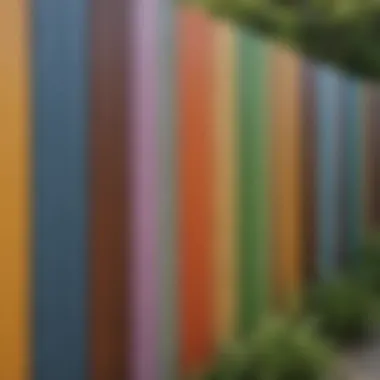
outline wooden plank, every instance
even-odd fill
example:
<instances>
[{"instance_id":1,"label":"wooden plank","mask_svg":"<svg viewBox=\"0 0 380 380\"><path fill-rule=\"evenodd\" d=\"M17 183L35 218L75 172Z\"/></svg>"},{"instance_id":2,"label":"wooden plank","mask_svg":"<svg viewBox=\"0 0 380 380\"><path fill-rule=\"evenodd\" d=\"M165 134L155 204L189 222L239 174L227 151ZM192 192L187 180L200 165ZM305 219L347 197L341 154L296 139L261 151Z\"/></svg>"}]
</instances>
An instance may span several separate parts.
<instances>
[{"instance_id":1,"label":"wooden plank","mask_svg":"<svg viewBox=\"0 0 380 380\"><path fill-rule=\"evenodd\" d=\"M158 26L159 48L162 53L158 55L159 73L158 91L159 133L158 137L159 145L159 179L158 184L159 204L158 217L159 239L159 271L160 275L159 284L159 323L158 362L159 368L158 379L175 380L179 378L178 326L179 322L178 301L178 287L179 281L178 270L177 205L177 189L178 185L177 170L177 105L175 84L175 75L177 68L174 30L175 12L172 2L168 0L160 0L159 7L159 22Z\"/></svg>"},{"instance_id":2,"label":"wooden plank","mask_svg":"<svg viewBox=\"0 0 380 380\"><path fill-rule=\"evenodd\" d=\"M158 234L158 157L158 121L159 115L158 106L158 38L157 40L159 2L155 0L140 0L134 3L132 20L133 24L133 53L132 57L133 99L133 112L132 116L133 126L132 143L133 141L132 198L133 236L132 240L133 254L133 268L131 272L133 297L132 310L133 315L132 324L132 367L131 378L135 380L156 380L158 369L158 325L159 321L158 302L159 290L158 292L159 278L158 267L159 263Z\"/></svg>"},{"instance_id":3,"label":"wooden plank","mask_svg":"<svg viewBox=\"0 0 380 380\"><path fill-rule=\"evenodd\" d=\"M380 140L380 130L379 126L380 122L380 118L378 114L378 107L380 103L379 86L372 84L367 87L367 105L366 144L367 176L367 189L368 203L367 208L368 230L374 232L380 224L380 169L378 148Z\"/></svg>"},{"instance_id":4,"label":"wooden plank","mask_svg":"<svg viewBox=\"0 0 380 380\"><path fill-rule=\"evenodd\" d=\"M339 79L337 73L328 67L323 67L318 70L317 88L318 130L318 172L317 192L318 214L317 218L318 248L318 269L319 277L323 279L330 278L335 272L338 266L338 249L339 245L338 214L338 162L336 153L339 148L338 118L339 96Z\"/></svg>"},{"instance_id":5,"label":"wooden plank","mask_svg":"<svg viewBox=\"0 0 380 380\"><path fill-rule=\"evenodd\" d=\"M363 122L364 118L363 95L363 89L358 79L350 78L347 82L345 97L345 103L347 119L346 150L346 157L348 164L346 168L347 172L346 182L347 190L347 256L348 264L352 266L356 265L360 259L357 255L358 251L363 241L364 225L364 192L365 188L364 163L364 126Z\"/></svg>"},{"instance_id":6,"label":"wooden plank","mask_svg":"<svg viewBox=\"0 0 380 380\"><path fill-rule=\"evenodd\" d=\"M268 136L267 71L267 49L264 42L250 32L242 30L239 36L239 64L238 68L239 92L239 128L238 147L240 164L239 171L239 230L240 234L239 239L239 281L240 303L239 331L243 334L249 333L258 317L267 308L270 277L269 270L270 253L269 249L268 178L269 165L268 160Z\"/></svg>"},{"instance_id":7,"label":"wooden plank","mask_svg":"<svg viewBox=\"0 0 380 380\"><path fill-rule=\"evenodd\" d=\"M29 63L27 7L27 2L21 1L2 1L0 5L0 174L1 189L0 194L1 225L0 230L0 276L1 280L0 293L0 379L25 380L30 378L29 346L30 342L29 320L30 306L29 290L30 250L29 200L30 184L30 137L28 67Z\"/></svg>"},{"instance_id":8,"label":"wooden plank","mask_svg":"<svg viewBox=\"0 0 380 380\"><path fill-rule=\"evenodd\" d=\"M214 138L215 160L214 202L215 233L214 248L215 282L215 334L219 344L223 345L232 340L236 332L236 317L238 304L237 293L237 259L238 255L237 236L238 229L237 210L237 136L237 85L236 81L237 59L236 31L231 24L224 22L219 22L215 27L214 79L215 83L214 108Z\"/></svg>"},{"instance_id":9,"label":"wooden plank","mask_svg":"<svg viewBox=\"0 0 380 380\"><path fill-rule=\"evenodd\" d=\"M91 16L91 55L92 59L91 84L90 164L91 178L90 242L91 246L91 298L91 360L90 367L92 380L116 380L126 378L130 366L127 345L129 338L129 322L130 314L129 285L130 229L127 217L130 205L129 183L130 157L130 101L129 97L130 87L128 60L130 45L129 37L130 33L127 21L127 3L123 0L93 0Z\"/></svg>"},{"instance_id":10,"label":"wooden plank","mask_svg":"<svg viewBox=\"0 0 380 380\"><path fill-rule=\"evenodd\" d=\"M83 0L34 0L33 5L33 53L34 139L34 187L33 191L34 261L34 340L33 344L34 364L33 378L41 380L83 380L87 375L88 336L87 331L87 212L87 99L87 3Z\"/></svg>"},{"instance_id":11,"label":"wooden plank","mask_svg":"<svg viewBox=\"0 0 380 380\"><path fill-rule=\"evenodd\" d=\"M212 273L213 269L212 250L212 179L214 175L212 162L213 90L212 82L213 74L212 45L213 27L211 22L202 11L190 9L181 9L179 16L178 44L179 90L178 96L179 154L179 227L180 309L180 350L181 370L186 373L195 371L207 361L213 353L214 339L213 314Z\"/></svg>"},{"instance_id":12,"label":"wooden plank","mask_svg":"<svg viewBox=\"0 0 380 380\"><path fill-rule=\"evenodd\" d=\"M276 47L273 60L272 106L273 118L273 194L274 245L275 253L273 258L276 274L278 305L285 307L293 307L298 301L301 279L301 206L302 202L301 195L301 121L300 98L300 62L294 54L280 47Z\"/></svg>"},{"instance_id":13,"label":"wooden plank","mask_svg":"<svg viewBox=\"0 0 380 380\"><path fill-rule=\"evenodd\" d=\"M301 90L302 94L301 98L302 106L302 157L301 161L302 165L302 216L303 222L302 256L304 279L308 282L315 280L317 272L317 263L316 250L317 246L316 233L316 217L317 213L316 204L317 156L317 120L316 97L316 73L315 65L309 61L303 62Z\"/></svg>"}]
</instances>

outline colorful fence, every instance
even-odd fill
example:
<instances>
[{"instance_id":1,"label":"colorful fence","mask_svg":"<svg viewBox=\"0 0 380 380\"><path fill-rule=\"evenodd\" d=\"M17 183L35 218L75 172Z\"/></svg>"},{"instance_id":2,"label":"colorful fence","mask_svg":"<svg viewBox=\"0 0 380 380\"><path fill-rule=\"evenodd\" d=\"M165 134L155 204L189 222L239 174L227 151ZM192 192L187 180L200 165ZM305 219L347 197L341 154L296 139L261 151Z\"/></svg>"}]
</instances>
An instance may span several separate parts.
<instances>
[{"instance_id":1,"label":"colorful fence","mask_svg":"<svg viewBox=\"0 0 380 380\"><path fill-rule=\"evenodd\" d=\"M300 293L309 280L330 278L342 265L361 260L355 253L365 233L376 229L380 222L379 92L377 87L343 75L333 69L301 60L297 55L246 30L212 19L197 9L173 10L169 0L140 0L132 3L122 0L95 0L90 4L82 0L35 0L29 13L26 2L3 1L0 6L0 208L1 212L0 245L0 379L25 380L176 380L206 364L218 346L252 329L258 317L270 308L298 303Z\"/></svg>"}]
</instances>

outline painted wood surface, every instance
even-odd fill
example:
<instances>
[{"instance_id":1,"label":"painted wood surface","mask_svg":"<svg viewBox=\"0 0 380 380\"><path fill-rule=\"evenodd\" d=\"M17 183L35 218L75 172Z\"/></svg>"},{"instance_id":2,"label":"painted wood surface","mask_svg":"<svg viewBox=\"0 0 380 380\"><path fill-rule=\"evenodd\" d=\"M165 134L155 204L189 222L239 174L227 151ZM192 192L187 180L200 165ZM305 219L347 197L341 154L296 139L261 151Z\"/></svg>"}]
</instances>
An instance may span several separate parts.
<instances>
[{"instance_id":1,"label":"painted wood surface","mask_svg":"<svg viewBox=\"0 0 380 380\"><path fill-rule=\"evenodd\" d=\"M267 87L268 71L267 49L262 40L257 36L253 35L247 31L240 31L239 36L239 64L237 72L239 86L238 105L239 103L238 148L240 164L239 171L239 211L240 215L239 232L239 283L240 311L239 329L241 333L246 333L251 331L259 315L268 307L269 279L268 266L270 262L268 203L269 198L268 173L269 164L268 155L268 141L269 131Z\"/></svg>"},{"instance_id":2,"label":"painted wood surface","mask_svg":"<svg viewBox=\"0 0 380 380\"><path fill-rule=\"evenodd\" d=\"M132 76L133 80L132 89L134 96L132 100L133 145L132 192L132 224L133 238L132 242L133 268L131 272L133 298L132 309L132 367L131 378L135 380L155 380L158 372L158 327L159 319L158 304L159 266L158 205L158 121L159 117L158 88L158 20L159 2L155 0L140 0L134 4L132 18L133 28Z\"/></svg>"},{"instance_id":3,"label":"painted wood surface","mask_svg":"<svg viewBox=\"0 0 380 380\"><path fill-rule=\"evenodd\" d=\"M236 33L231 24L220 22L215 25L214 34L214 98L215 102L213 108L214 116L213 135L215 154L214 160L215 170L214 193L215 204L214 221L214 250L215 282L215 333L218 344L225 344L233 339L236 333L237 323L236 317L238 304L237 294L237 273L238 237L237 202L238 174L236 170L237 164L237 142L238 138L237 119L237 82L236 78L237 62L237 56Z\"/></svg>"},{"instance_id":4,"label":"painted wood surface","mask_svg":"<svg viewBox=\"0 0 380 380\"><path fill-rule=\"evenodd\" d=\"M87 46L88 18L87 3L83 0L70 0L63 2L55 0L34 0L33 5L33 103L34 107L33 192L33 225L34 229L33 262L34 329L33 336L34 378L40 380L82 380L87 377L88 337L88 306L87 202L87 185L88 165L87 161L88 121L87 109L88 93Z\"/></svg>"},{"instance_id":5,"label":"painted wood surface","mask_svg":"<svg viewBox=\"0 0 380 380\"><path fill-rule=\"evenodd\" d=\"M91 250L90 275L90 299L91 305L90 328L91 358L90 368L91 380L115 380L129 378L130 358L128 350L130 335L129 325L131 305L129 297L130 291L130 190L130 150L132 145L130 141L130 89L129 62L126 58L130 56L130 25L127 19L127 3L122 0L110 1L96 0L91 3L91 118L89 135L91 160L89 167L91 184L90 191L90 244Z\"/></svg>"},{"instance_id":6,"label":"painted wood surface","mask_svg":"<svg viewBox=\"0 0 380 380\"><path fill-rule=\"evenodd\" d=\"M30 322L29 318L30 308L30 266L32 258L30 254L30 196L30 154L29 81L29 72L28 9L29 3L22 1L3 1L0 5L0 168L0 208L1 212L0 227L0 276L1 280L0 295L0 379L26 380L30 378Z\"/></svg>"},{"instance_id":7,"label":"painted wood surface","mask_svg":"<svg viewBox=\"0 0 380 380\"><path fill-rule=\"evenodd\" d=\"M364 127L363 129L364 113L363 89L358 79L353 78L349 78L346 85L345 100L347 130L345 142L346 144L346 158L348 162L346 169L347 203L348 207L347 212L347 245L348 265L353 266L360 262L360 257L358 257L358 250L363 242L364 226L364 192L365 188L364 161Z\"/></svg>"},{"instance_id":8,"label":"painted wood surface","mask_svg":"<svg viewBox=\"0 0 380 380\"><path fill-rule=\"evenodd\" d=\"M378 149L380 137L380 128L378 127L380 120L378 112L380 102L379 87L373 84L369 84L367 87L367 109L366 132L366 149L367 171L367 210L368 230L374 232L380 224L380 197L378 189L380 185L380 174L379 151Z\"/></svg>"},{"instance_id":9,"label":"painted wood surface","mask_svg":"<svg viewBox=\"0 0 380 380\"><path fill-rule=\"evenodd\" d=\"M177 59L176 43L174 31L175 11L171 0L160 0L159 7L159 20L158 29L159 43L158 48L162 53L158 55L159 80L158 84L159 144L158 192L159 196L158 224L159 232L159 251L158 266L160 278L159 283L159 311L158 374L157 378L165 380L177 380L179 376L179 345L178 332L179 324L178 317L179 313L178 306L179 289L178 260L178 228L177 199L178 177L177 114L177 91L176 87Z\"/></svg>"},{"instance_id":10,"label":"painted wood surface","mask_svg":"<svg viewBox=\"0 0 380 380\"><path fill-rule=\"evenodd\" d=\"M317 92L318 126L318 136L317 140L318 148L318 177L317 188L318 218L317 226L318 240L318 271L320 278L325 279L330 278L336 271L338 264L339 233L338 226L338 167L337 152L339 148L338 118L339 96L339 78L336 72L331 69L323 67L318 70Z\"/></svg>"},{"instance_id":11,"label":"painted wood surface","mask_svg":"<svg viewBox=\"0 0 380 380\"><path fill-rule=\"evenodd\" d=\"M302 168L302 223L303 227L302 240L302 266L304 281L309 282L316 279L317 269L317 248L316 229L317 213L316 202L317 196L316 192L317 174L317 120L316 95L315 91L316 87L316 66L312 62L306 61L302 66L301 100L302 114L302 156L301 160Z\"/></svg>"},{"instance_id":12,"label":"painted wood surface","mask_svg":"<svg viewBox=\"0 0 380 380\"><path fill-rule=\"evenodd\" d=\"M274 248L273 265L275 269L275 276L277 295L277 304L283 307L291 307L298 302L301 278L301 239L302 235L301 224L301 165L300 161L301 155L301 137L300 82L301 75L299 59L290 51L277 47L273 56L272 81L271 97L273 102L271 111L273 120L272 128L273 154L272 169L273 177L272 206L273 204Z\"/></svg>"},{"instance_id":13,"label":"painted wood surface","mask_svg":"<svg viewBox=\"0 0 380 380\"><path fill-rule=\"evenodd\" d=\"M191 372L196 370L212 357L214 344L213 287L214 280L212 276L214 262L212 256L212 222L213 196L212 187L214 172L212 157L213 100L213 26L211 21L199 10L186 10L180 13L178 21L178 87L178 103L179 195L179 264L180 286L179 306L180 314L180 357L181 367L184 372Z\"/></svg>"}]
</instances>

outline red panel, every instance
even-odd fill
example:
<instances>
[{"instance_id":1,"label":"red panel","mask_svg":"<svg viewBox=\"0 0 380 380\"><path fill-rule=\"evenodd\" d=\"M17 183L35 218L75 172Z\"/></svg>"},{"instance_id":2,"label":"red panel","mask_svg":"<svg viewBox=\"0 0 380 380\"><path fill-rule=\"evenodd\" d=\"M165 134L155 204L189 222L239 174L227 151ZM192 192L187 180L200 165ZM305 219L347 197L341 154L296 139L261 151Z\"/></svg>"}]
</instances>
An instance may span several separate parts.
<instances>
[{"instance_id":1,"label":"red panel","mask_svg":"<svg viewBox=\"0 0 380 380\"><path fill-rule=\"evenodd\" d=\"M178 42L179 56L179 160L179 181L180 285L180 320L181 362L182 370L188 373L193 371L205 363L212 353L213 348L212 267L212 183L213 179L212 156L212 124L213 120L212 79L212 25L202 13L192 10L179 13L179 38Z\"/></svg>"}]
</instances>

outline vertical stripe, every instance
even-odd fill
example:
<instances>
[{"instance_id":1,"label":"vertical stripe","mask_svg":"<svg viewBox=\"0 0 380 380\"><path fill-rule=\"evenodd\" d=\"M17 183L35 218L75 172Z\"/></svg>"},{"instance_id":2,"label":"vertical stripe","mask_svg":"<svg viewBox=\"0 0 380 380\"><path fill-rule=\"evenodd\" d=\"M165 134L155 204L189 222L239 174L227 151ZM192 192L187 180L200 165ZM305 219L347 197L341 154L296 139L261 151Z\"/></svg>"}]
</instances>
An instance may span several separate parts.
<instances>
[{"instance_id":1,"label":"vertical stripe","mask_svg":"<svg viewBox=\"0 0 380 380\"><path fill-rule=\"evenodd\" d=\"M266 80L267 76L267 59L266 48L262 40L249 32L241 31L239 35L239 65L238 69L239 91L239 158L240 162L239 177L239 192L240 234L239 241L240 245L239 272L240 312L239 329L242 334L250 332L260 313L266 308L268 299L268 261L270 257L268 243L268 159L267 154L268 150L267 141L268 133Z\"/></svg>"},{"instance_id":2,"label":"vertical stripe","mask_svg":"<svg viewBox=\"0 0 380 380\"><path fill-rule=\"evenodd\" d=\"M133 109L133 242L133 309L133 365L131 377L134 380L153 380L157 377L158 365L158 299L158 237L157 220L158 206L157 168L158 109L157 94L158 74L157 61L158 53L156 36L158 32L158 0L139 0L134 3L133 28L133 98L134 102Z\"/></svg>"},{"instance_id":3,"label":"vertical stripe","mask_svg":"<svg viewBox=\"0 0 380 380\"><path fill-rule=\"evenodd\" d=\"M176 73L176 61L174 47L173 21L174 16L172 0L160 0L159 27L159 48L162 53L158 55L159 73L159 86L158 90L159 106L159 193L159 218L158 222L160 239L159 243L160 277L160 294L159 298L160 306L159 345L159 371L157 376L159 380L175 380L179 379L178 370L178 305L177 298L178 293L177 252L177 218L176 211L177 189L177 150L176 109L174 82Z\"/></svg>"},{"instance_id":4,"label":"vertical stripe","mask_svg":"<svg viewBox=\"0 0 380 380\"><path fill-rule=\"evenodd\" d=\"M90 232L91 252L91 320L91 380L116 380L126 378L128 359L126 351L126 341L128 337L126 329L130 305L126 303L127 296L125 275L129 257L128 250L128 226L126 222L126 214L129 198L127 182L129 160L127 156L129 150L126 146L128 140L127 129L127 115L129 106L125 87L128 86L126 51L127 47L126 12L124 0L109 1L105 0L92 1L91 38L92 75L91 80L91 177L91 228Z\"/></svg>"},{"instance_id":5,"label":"vertical stripe","mask_svg":"<svg viewBox=\"0 0 380 380\"><path fill-rule=\"evenodd\" d=\"M346 156L347 164L346 169L347 203L347 244L348 264L353 265L357 264L359 258L355 256L362 243L363 223L363 200L364 188L363 161L364 142L363 139L362 94L362 89L357 79L350 78L347 83L345 95L345 108L347 124L346 145Z\"/></svg>"},{"instance_id":6,"label":"vertical stripe","mask_svg":"<svg viewBox=\"0 0 380 380\"><path fill-rule=\"evenodd\" d=\"M86 0L33 0L34 42L34 94L34 221L34 318L34 378L40 380L83 380L86 376L87 360L87 306L86 290L87 276L87 244L86 240L87 224L86 189L87 165L86 161L87 105L86 39L87 27L87 17Z\"/></svg>"},{"instance_id":7,"label":"vertical stripe","mask_svg":"<svg viewBox=\"0 0 380 380\"><path fill-rule=\"evenodd\" d=\"M235 52L236 45L235 38L235 30L228 23L218 23L215 28L215 52L214 59L215 101L213 110L215 119L214 131L215 169L214 195L215 203L215 239L214 243L215 287L215 317L216 335L219 343L224 344L232 339L235 333L236 293L236 266L237 248L236 191L237 179L236 166L237 162L236 157L236 110L235 103L236 99L235 88L236 57Z\"/></svg>"},{"instance_id":8,"label":"vertical stripe","mask_svg":"<svg viewBox=\"0 0 380 380\"><path fill-rule=\"evenodd\" d=\"M380 142L380 132L379 123L380 125L379 108L380 101L379 88L377 85L372 85L368 87L368 103L367 136L367 155L368 175L367 179L368 183L368 217L369 227L372 232L380 226L380 154L378 149Z\"/></svg>"},{"instance_id":9,"label":"vertical stripe","mask_svg":"<svg viewBox=\"0 0 380 380\"><path fill-rule=\"evenodd\" d=\"M1 214L0 237L0 276L1 280L0 295L0 379L25 380L29 378L29 299L28 295L29 291L29 203L28 199L29 185L29 136L28 82L27 73L28 60L27 37L27 4L23 1L3 1L0 5L0 130L1 134L0 145L0 175L1 191L0 204Z\"/></svg>"},{"instance_id":10,"label":"vertical stripe","mask_svg":"<svg viewBox=\"0 0 380 380\"><path fill-rule=\"evenodd\" d=\"M319 275L324 279L330 277L334 272L337 266L338 262L337 252L338 248L338 219L337 215L338 193L338 176L337 157L336 153L338 149L338 106L339 82L337 74L329 68L324 67L319 69L318 74L317 86L318 128L318 136L317 140L318 146L318 181L317 185L318 199L317 231L318 235L318 259Z\"/></svg>"},{"instance_id":11,"label":"vertical stripe","mask_svg":"<svg viewBox=\"0 0 380 380\"><path fill-rule=\"evenodd\" d=\"M342 75L342 73L338 73L338 81L339 79L337 98L338 96L337 113L337 148L335 154L337 162L337 224L338 228L337 233L337 239L338 243L337 252L337 262L339 270L342 270L348 263L348 246L347 242L348 238L347 234L348 224L348 211L350 206L348 203L348 186L347 188L348 172L347 170L349 161L347 155L347 135L348 115L346 111L345 102L348 89L348 78Z\"/></svg>"},{"instance_id":12,"label":"vertical stripe","mask_svg":"<svg viewBox=\"0 0 380 380\"><path fill-rule=\"evenodd\" d=\"M315 88L316 84L315 65L307 60L303 65L302 88L302 113L303 117L302 122L302 155L301 159L302 167L302 187L303 243L302 247L303 263L303 270L306 281L313 281L316 276L316 210L316 183L317 161L317 146L316 99Z\"/></svg>"},{"instance_id":13,"label":"vertical stripe","mask_svg":"<svg viewBox=\"0 0 380 380\"><path fill-rule=\"evenodd\" d=\"M301 257L300 253L301 247L301 184L300 180L301 168L300 158L301 153L300 94L300 64L296 57L290 52L277 47L274 56L273 88L272 92L273 102L273 166L274 175L273 184L274 230L275 238L275 260L278 295L280 304L286 306L293 306L292 302L297 302L296 297L300 289L301 273Z\"/></svg>"},{"instance_id":14,"label":"vertical stripe","mask_svg":"<svg viewBox=\"0 0 380 380\"><path fill-rule=\"evenodd\" d=\"M212 275L212 179L214 175L212 171L212 134L213 116L211 110L213 105L212 98L213 91L212 86L213 77L212 58L212 24L201 11L183 9L179 16L179 39L178 43L179 59L179 193L180 283L181 291L180 298L180 318L181 360L183 372L194 371L206 361L212 353L213 345L212 286L213 282Z\"/></svg>"}]
</instances>

